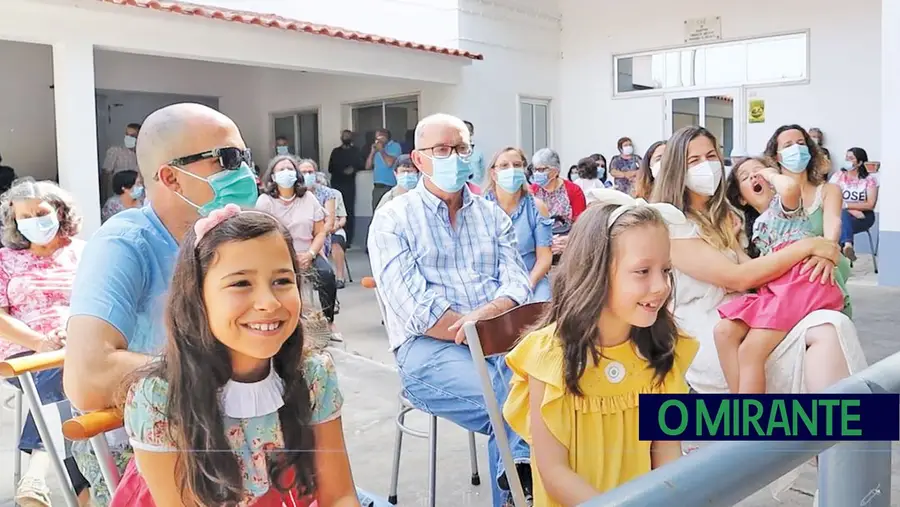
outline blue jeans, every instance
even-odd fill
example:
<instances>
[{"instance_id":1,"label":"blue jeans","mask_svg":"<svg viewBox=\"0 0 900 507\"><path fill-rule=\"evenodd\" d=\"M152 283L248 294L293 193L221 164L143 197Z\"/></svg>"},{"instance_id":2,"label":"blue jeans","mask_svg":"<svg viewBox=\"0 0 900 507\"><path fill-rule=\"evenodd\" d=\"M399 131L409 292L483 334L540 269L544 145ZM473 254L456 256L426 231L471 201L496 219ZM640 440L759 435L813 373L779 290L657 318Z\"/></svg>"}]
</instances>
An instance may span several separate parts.
<instances>
[{"instance_id":1,"label":"blue jeans","mask_svg":"<svg viewBox=\"0 0 900 507\"><path fill-rule=\"evenodd\" d=\"M863 211L864 217L860 219L851 215L847 209L843 209L841 213L841 229L840 244L844 245L848 243L853 244L853 239L855 234L867 231L874 225L875 219L874 211Z\"/></svg>"},{"instance_id":2,"label":"blue jeans","mask_svg":"<svg viewBox=\"0 0 900 507\"><path fill-rule=\"evenodd\" d=\"M396 350L395 354L405 395L409 401L419 409L450 421L468 430L489 436L488 446L490 473L495 480L491 481L493 507L502 506L508 493L500 490L497 480L503 473L504 469L486 407L480 382L468 347L427 337L418 337L409 340ZM490 375L494 391L501 408L506 400L512 373L502 357L487 358L487 368ZM530 459L530 450L527 444L506 425L512 456L516 463L528 463Z\"/></svg>"}]
</instances>

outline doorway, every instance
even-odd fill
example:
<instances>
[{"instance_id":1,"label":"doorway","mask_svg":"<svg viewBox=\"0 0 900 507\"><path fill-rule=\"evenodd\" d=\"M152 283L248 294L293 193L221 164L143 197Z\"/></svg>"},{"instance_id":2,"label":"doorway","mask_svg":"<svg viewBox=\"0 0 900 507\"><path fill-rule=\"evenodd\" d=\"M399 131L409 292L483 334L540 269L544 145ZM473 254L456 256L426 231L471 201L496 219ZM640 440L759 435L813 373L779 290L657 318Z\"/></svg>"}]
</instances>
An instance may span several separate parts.
<instances>
[{"instance_id":1,"label":"doorway","mask_svg":"<svg viewBox=\"0 0 900 507\"><path fill-rule=\"evenodd\" d=\"M676 131L686 126L701 126L710 131L717 139L726 164L730 162L730 155L735 148L743 148L744 144L742 115L744 111L743 93L739 88L698 92L697 91L666 95L665 106L666 137L670 137Z\"/></svg>"},{"instance_id":2,"label":"doorway","mask_svg":"<svg viewBox=\"0 0 900 507\"><path fill-rule=\"evenodd\" d=\"M126 126L131 123L142 123L149 114L163 107L177 103L190 102L202 104L217 110L219 106L219 97L212 97L156 93L107 90L97 90L96 95L97 119L98 161L102 168L106 151L112 146L117 146L122 144Z\"/></svg>"}]
</instances>

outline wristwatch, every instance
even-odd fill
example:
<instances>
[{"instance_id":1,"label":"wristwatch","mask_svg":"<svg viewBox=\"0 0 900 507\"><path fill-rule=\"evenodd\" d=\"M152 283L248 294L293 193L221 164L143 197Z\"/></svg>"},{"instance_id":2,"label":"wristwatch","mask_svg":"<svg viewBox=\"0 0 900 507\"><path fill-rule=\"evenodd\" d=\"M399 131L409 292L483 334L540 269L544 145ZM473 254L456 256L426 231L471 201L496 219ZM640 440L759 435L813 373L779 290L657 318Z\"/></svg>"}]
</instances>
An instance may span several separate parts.
<instances>
[{"instance_id":1,"label":"wristwatch","mask_svg":"<svg viewBox=\"0 0 900 507\"><path fill-rule=\"evenodd\" d=\"M317 256L318 255L317 252L316 252L311 249L307 251L310 255L312 259L315 259Z\"/></svg>"}]
</instances>

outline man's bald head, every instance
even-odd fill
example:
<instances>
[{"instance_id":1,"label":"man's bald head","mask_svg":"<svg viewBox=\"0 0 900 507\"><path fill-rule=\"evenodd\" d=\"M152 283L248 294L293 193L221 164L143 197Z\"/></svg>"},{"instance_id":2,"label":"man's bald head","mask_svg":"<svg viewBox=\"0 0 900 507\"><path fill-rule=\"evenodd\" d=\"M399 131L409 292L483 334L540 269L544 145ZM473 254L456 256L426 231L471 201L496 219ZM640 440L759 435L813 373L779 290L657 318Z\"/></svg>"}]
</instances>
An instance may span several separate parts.
<instances>
[{"instance_id":1,"label":"man's bald head","mask_svg":"<svg viewBox=\"0 0 900 507\"><path fill-rule=\"evenodd\" d=\"M433 139L437 137L444 137L440 134L448 130L454 130L458 131L464 143L468 144L470 140L468 128L462 120L454 116L442 113L438 113L423 118L417 125L415 131L415 148L419 150L428 148L436 144Z\"/></svg>"},{"instance_id":2,"label":"man's bald head","mask_svg":"<svg viewBox=\"0 0 900 507\"><path fill-rule=\"evenodd\" d=\"M162 108L149 115L142 125L136 148L136 155L141 173L145 181L153 181L161 167L173 159L198 153L223 146L218 145L223 138L236 139L237 143L231 145L244 148L245 146L235 123L225 115L204 105L193 103L179 103Z\"/></svg>"}]
</instances>

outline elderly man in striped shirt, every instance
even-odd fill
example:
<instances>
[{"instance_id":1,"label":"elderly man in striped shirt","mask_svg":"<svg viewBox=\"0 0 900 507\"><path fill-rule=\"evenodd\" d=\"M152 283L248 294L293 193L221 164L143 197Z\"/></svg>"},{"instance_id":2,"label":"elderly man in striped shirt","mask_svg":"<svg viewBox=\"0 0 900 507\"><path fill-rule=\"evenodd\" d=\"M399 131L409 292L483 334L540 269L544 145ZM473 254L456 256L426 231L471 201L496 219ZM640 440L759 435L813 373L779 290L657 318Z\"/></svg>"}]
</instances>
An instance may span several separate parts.
<instances>
[{"instance_id":1,"label":"elderly man in striped shirt","mask_svg":"<svg viewBox=\"0 0 900 507\"><path fill-rule=\"evenodd\" d=\"M415 149L410 156L423 176L414 189L393 199L375 213L367 238L373 274L383 303L390 344L398 365L406 397L418 408L451 421L469 430L489 435L489 452L492 481L493 506L500 507L508 500L508 487L478 378L461 328L464 322L488 319L530 300L531 290L527 271L517 250L514 230L510 219L500 208L470 191L466 184L471 172L469 161L472 151L467 127L460 119L439 113L423 119L415 130ZM507 427L512 453L528 496L531 489L528 445ZM511 374L502 357L488 358L494 390L502 407L507 396Z\"/></svg>"}]
</instances>

